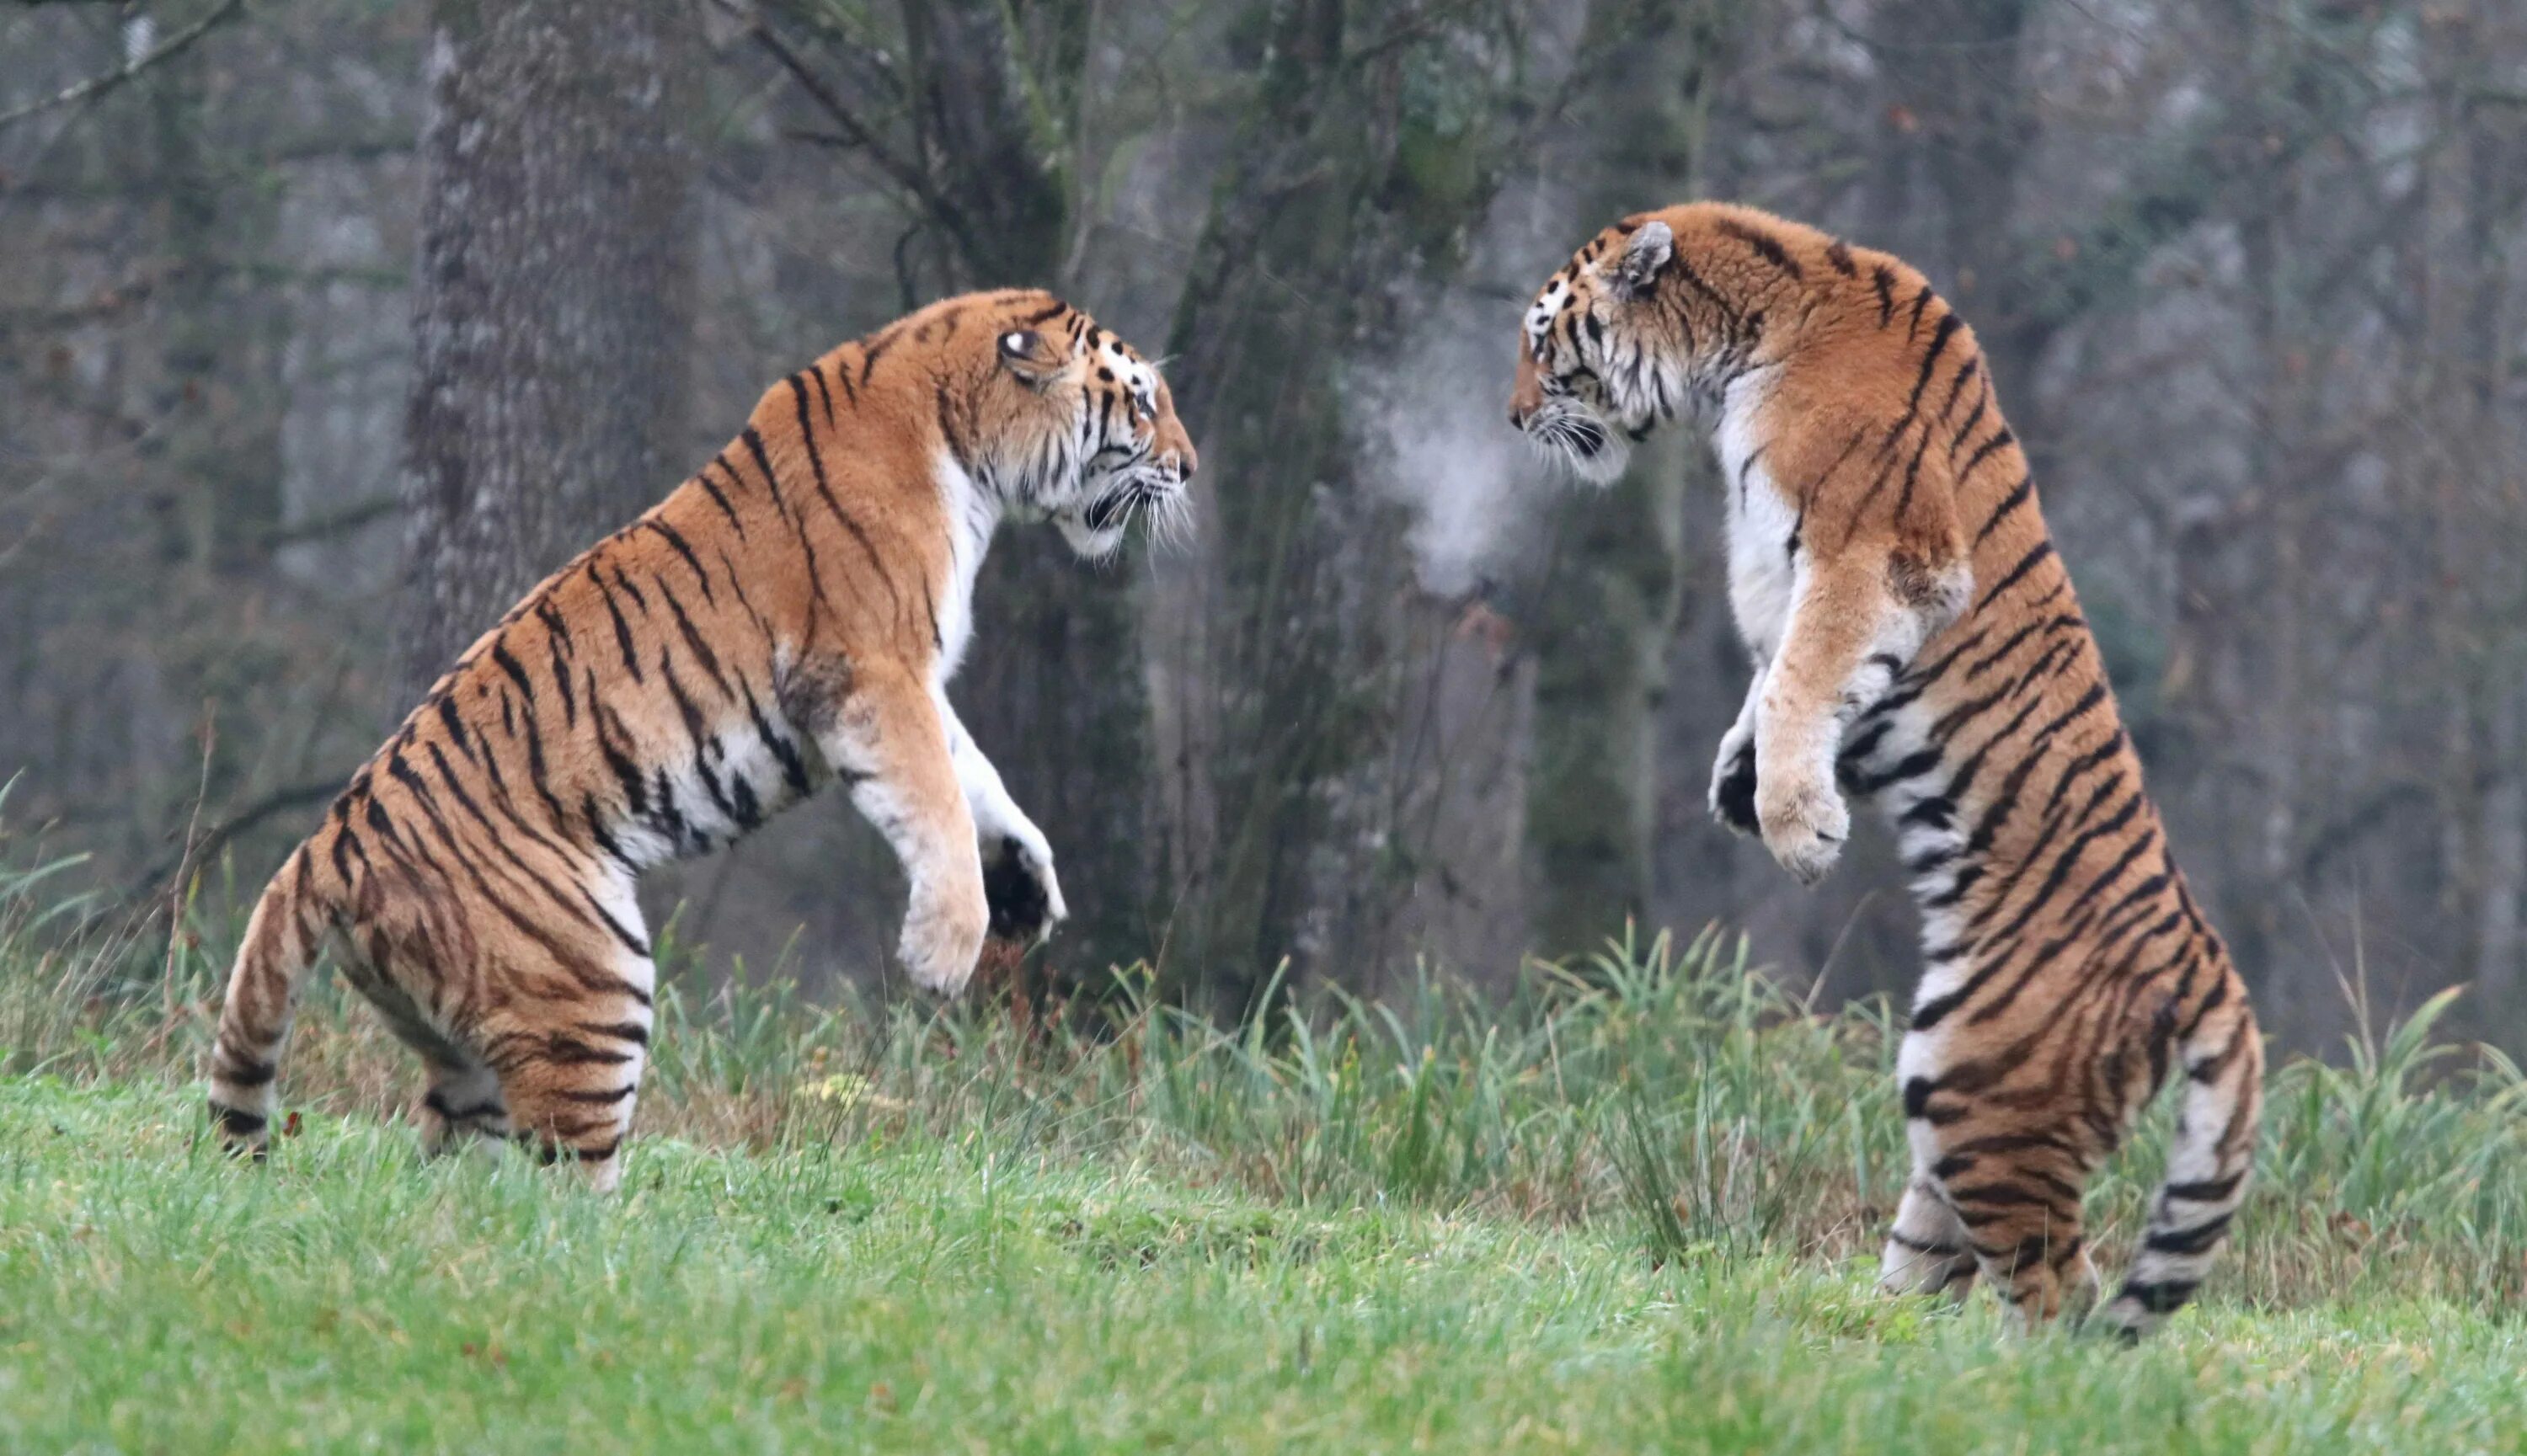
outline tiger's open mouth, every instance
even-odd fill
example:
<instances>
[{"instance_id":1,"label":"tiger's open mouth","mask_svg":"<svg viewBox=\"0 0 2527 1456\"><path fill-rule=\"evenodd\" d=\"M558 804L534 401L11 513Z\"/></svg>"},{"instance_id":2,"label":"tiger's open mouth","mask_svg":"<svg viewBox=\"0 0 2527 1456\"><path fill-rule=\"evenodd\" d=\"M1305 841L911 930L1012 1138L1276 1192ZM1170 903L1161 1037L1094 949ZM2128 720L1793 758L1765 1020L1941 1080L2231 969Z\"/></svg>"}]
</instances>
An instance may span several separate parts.
<instances>
[{"instance_id":1,"label":"tiger's open mouth","mask_svg":"<svg viewBox=\"0 0 2527 1456\"><path fill-rule=\"evenodd\" d=\"M1117 549L1135 519L1147 519L1152 537L1163 545L1178 545L1190 531L1191 514L1184 485L1173 471L1144 465L1121 474L1107 488L1084 503L1070 519L1098 555Z\"/></svg>"},{"instance_id":2,"label":"tiger's open mouth","mask_svg":"<svg viewBox=\"0 0 2527 1456\"><path fill-rule=\"evenodd\" d=\"M1551 398L1523 424L1524 434L1538 447L1564 460L1578 476L1598 483L1608 483L1621 476L1627 465L1631 439L1616 431L1592 410L1577 400L1566 395Z\"/></svg>"}]
</instances>

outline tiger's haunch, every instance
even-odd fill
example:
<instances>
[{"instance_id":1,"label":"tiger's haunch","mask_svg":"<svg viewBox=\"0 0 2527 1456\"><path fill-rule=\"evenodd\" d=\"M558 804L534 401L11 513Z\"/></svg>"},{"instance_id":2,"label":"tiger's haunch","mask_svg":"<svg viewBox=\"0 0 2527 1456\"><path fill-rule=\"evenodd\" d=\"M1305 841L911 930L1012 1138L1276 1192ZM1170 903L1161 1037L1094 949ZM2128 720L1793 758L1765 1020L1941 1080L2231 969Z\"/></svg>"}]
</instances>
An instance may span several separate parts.
<instances>
[{"instance_id":1,"label":"tiger's haunch","mask_svg":"<svg viewBox=\"0 0 2527 1456\"><path fill-rule=\"evenodd\" d=\"M1924 924L1925 967L1898 1063L1914 1168L1881 1262L1887 1289L1960 1292L1982 1272L2031 1323L2095 1291L2080 1206L2088 1180L2171 1075L2185 1084L2170 1164L2128 1277L2102 1317L2137 1335L2191 1298L2227 1233L2251 1163L2260 1100L2261 1046L2239 974L2176 870L2092 636L2042 520L2026 458L2006 424L1974 331L1913 268L1754 209L1701 203L1636 216L1598 234L1543 286L1521 324L1511 421L1585 477L1620 475L1629 443L1690 405L1709 415L1726 481L1731 610L1753 660L1752 683L1714 767L1709 803L1720 822L1760 838L1791 874L1810 883L1833 867L1849 828L1845 794L1877 802L1893 825Z\"/></svg>"},{"instance_id":2,"label":"tiger's haunch","mask_svg":"<svg viewBox=\"0 0 2527 1456\"><path fill-rule=\"evenodd\" d=\"M1022 940L1047 934L1066 914L1050 844L959 724L944 690L966 644L974 579L996 525L1007 510L1049 516L1083 557L1113 551L1136 514L1175 521L1197 457L1160 374L1127 345L1050 294L1013 290L946 300L834 351L769 389L737 438L661 503L549 577L467 651L349 785L261 896L232 973L210 1066L210 1112L231 1147L262 1157L291 1006L323 943L337 944L344 973L428 1068L420 1118L432 1148L464 1134L521 1138L612 1187L649 1045L654 969L633 885L644 869L728 844L833 778L898 854L910 890L899 954L917 983L952 993L968 978L989 929Z\"/></svg>"}]
</instances>

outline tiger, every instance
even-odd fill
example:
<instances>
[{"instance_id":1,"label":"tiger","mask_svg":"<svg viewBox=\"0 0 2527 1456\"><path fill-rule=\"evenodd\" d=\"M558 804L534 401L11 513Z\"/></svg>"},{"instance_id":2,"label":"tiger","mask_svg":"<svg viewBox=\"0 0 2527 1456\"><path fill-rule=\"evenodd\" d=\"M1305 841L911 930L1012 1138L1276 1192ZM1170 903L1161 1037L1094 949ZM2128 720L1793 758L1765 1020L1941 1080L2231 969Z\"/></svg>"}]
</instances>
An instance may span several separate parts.
<instances>
[{"instance_id":1,"label":"tiger","mask_svg":"<svg viewBox=\"0 0 2527 1456\"><path fill-rule=\"evenodd\" d=\"M1137 516L1180 527L1198 456L1159 370L1085 313L1044 291L1012 290L947 298L832 351L767 389L736 438L651 509L554 572L465 651L342 791L263 890L242 934L209 1058L209 1112L232 1152L266 1158L279 1061L296 998L323 947L427 1071L417 1118L427 1151L476 1139L514 1140L577 1167L599 1191L615 1188L653 1028L653 951L633 890L644 870L725 846L835 778L892 848L909 888L897 953L913 983L952 996L970 976L989 933L1025 943L1049 935L1067 914L1051 845L959 722L945 689L969 640L976 575L1003 517L1049 518L1079 557L1110 556Z\"/></svg>"},{"instance_id":2,"label":"tiger","mask_svg":"<svg viewBox=\"0 0 2527 1456\"><path fill-rule=\"evenodd\" d=\"M2191 1299L2229 1231L2251 1167L2260 1110L2262 1046L2240 974L2177 870L2089 628L2042 518L2026 454L2006 423L1975 332L1919 272L1895 258L1744 206L1700 202L1630 217L1597 234L1541 287L1521 320L1510 423L1586 480L1620 477L1632 445L1683 410L1708 423L1723 477L1729 605L1753 667L1751 687L1720 744L1707 801L1720 824L1759 839L1799 882L1813 884L1835 865L1850 827L1846 796L1876 803L1892 825L1922 924L1924 965L1896 1060L1912 1168L1879 1264L1882 1289L1965 1296L1980 1271L2023 1329L2077 1311L2136 1339ZM2173 1071L2185 1084L2169 1165L2124 1283L2107 1304L2083 1236L2083 1189Z\"/></svg>"}]
</instances>

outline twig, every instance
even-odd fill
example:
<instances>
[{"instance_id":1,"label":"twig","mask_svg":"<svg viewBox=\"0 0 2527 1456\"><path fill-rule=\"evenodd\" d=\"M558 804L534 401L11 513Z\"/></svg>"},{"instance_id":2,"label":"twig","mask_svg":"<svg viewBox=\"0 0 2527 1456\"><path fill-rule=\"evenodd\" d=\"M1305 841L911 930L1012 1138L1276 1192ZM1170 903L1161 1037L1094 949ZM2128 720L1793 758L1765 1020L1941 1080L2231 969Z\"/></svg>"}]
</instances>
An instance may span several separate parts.
<instances>
[{"instance_id":1,"label":"twig","mask_svg":"<svg viewBox=\"0 0 2527 1456\"><path fill-rule=\"evenodd\" d=\"M218 0L211 10L193 24L173 34L157 47L127 63L121 70L92 76L48 96L0 114L0 128L45 112L96 97L129 80L145 70L183 51L242 7L242 0Z\"/></svg>"},{"instance_id":2,"label":"twig","mask_svg":"<svg viewBox=\"0 0 2527 1456\"><path fill-rule=\"evenodd\" d=\"M201 749L200 775L177 866L168 890L168 928L162 965L162 1018L159 1030L163 1037L174 1027L176 1010L175 983L177 951L182 935L182 913L197 838L201 808L205 799L217 739L216 725L217 699L206 700L197 734Z\"/></svg>"},{"instance_id":3,"label":"twig","mask_svg":"<svg viewBox=\"0 0 2527 1456\"><path fill-rule=\"evenodd\" d=\"M188 828L185 847L173 861L161 861L136 877L124 898L128 902L149 893L170 876L178 876L192 863L209 862L233 838L277 814L329 799L339 790L349 775L345 774L284 787L229 815L196 838Z\"/></svg>"},{"instance_id":4,"label":"twig","mask_svg":"<svg viewBox=\"0 0 2527 1456\"><path fill-rule=\"evenodd\" d=\"M937 194L927 176L886 148L877 135L799 54L754 13L731 0L712 0L717 7L743 25L752 38L841 128L845 144L866 153L878 168L945 221L953 218L954 209Z\"/></svg>"}]
</instances>

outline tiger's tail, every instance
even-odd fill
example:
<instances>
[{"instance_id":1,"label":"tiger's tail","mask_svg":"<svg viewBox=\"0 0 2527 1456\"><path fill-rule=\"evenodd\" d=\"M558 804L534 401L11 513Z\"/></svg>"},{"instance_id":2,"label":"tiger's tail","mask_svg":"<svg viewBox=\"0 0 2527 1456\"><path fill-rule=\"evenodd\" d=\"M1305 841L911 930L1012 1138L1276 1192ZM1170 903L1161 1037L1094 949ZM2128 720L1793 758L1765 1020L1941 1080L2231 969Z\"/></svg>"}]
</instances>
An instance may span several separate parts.
<instances>
[{"instance_id":1,"label":"tiger's tail","mask_svg":"<svg viewBox=\"0 0 2527 1456\"><path fill-rule=\"evenodd\" d=\"M2263 1057L2258 1028L2232 972L2213 1011L2178 1041L2186 1085L2164 1183L2159 1189L2139 1249L2118 1294L2099 1312L2103 1323L2129 1339L2141 1337L2189 1301L2205 1277L2243 1198L2253 1157L2261 1101Z\"/></svg>"},{"instance_id":2,"label":"tiger's tail","mask_svg":"<svg viewBox=\"0 0 2527 1456\"><path fill-rule=\"evenodd\" d=\"M209 1113L230 1152L261 1161L266 1156L280 1056L287 1035L295 1005L332 916L310 884L310 855L302 849L273 879L253 910L229 984L209 1064Z\"/></svg>"}]
</instances>

